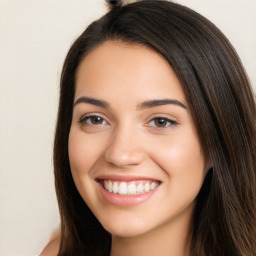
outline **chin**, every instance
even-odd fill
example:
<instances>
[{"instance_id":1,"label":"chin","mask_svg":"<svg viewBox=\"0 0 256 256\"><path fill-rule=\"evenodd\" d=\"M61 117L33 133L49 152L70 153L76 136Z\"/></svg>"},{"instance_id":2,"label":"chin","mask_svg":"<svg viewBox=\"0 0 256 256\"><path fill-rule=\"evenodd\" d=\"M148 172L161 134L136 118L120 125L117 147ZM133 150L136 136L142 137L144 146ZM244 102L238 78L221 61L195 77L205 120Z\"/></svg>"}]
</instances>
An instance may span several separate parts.
<instances>
[{"instance_id":1,"label":"chin","mask_svg":"<svg viewBox=\"0 0 256 256\"><path fill-rule=\"evenodd\" d=\"M150 228L145 226L143 222L142 224L141 220L138 226L138 223L132 223L132 221L127 220L123 221L119 221L116 219L112 220L114 221L109 221L106 223L102 223L103 226L105 230L109 232L110 234L114 236L125 237L132 237L140 235L147 232Z\"/></svg>"},{"instance_id":2,"label":"chin","mask_svg":"<svg viewBox=\"0 0 256 256\"><path fill-rule=\"evenodd\" d=\"M117 228L110 228L106 229L112 236L116 236L125 238L138 236L143 234L144 232L145 234L145 231L131 228L132 227L119 227Z\"/></svg>"}]
</instances>

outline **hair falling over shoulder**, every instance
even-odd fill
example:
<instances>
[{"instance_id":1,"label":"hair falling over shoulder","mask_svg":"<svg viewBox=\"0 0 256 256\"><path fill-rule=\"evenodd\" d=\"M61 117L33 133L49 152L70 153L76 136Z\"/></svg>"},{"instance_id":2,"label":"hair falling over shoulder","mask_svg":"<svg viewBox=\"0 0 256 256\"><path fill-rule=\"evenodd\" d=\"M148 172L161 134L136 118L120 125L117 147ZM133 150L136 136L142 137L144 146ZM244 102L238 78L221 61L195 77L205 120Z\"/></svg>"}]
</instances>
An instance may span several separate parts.
<instances>
[{"instance_id":1,"label":"hair falling over shoulder","mask_svg":"<svg viewBox=\"0 0 256 256\"><path fill-rule=\"evenodd\" d=\"M254 94L245 71L237 54L232 46L223 34L210 21L188 8L171 2L163 1L141 1L124 6L122 1L106 1L113 6L110 11L100 19L92 23L78 38L74 43L68 53L64 64L61 78L59 106L54 146L54 164L55 184L61 219L62 240L59 255L109 255L111 243L111 235L105 231L78 193L71 175L68 152L68 139L71 122L74 97L76 71L82 59L93 49L107 40L119 40L124 42L143 45L152 49L159 53L167 60L179 79L183 87L202 147L211 160L212 168L209 170L197 199L194 213L191 249L191 256L251 256L256 255L256 111Z\"/></svg>"}]
</instances>

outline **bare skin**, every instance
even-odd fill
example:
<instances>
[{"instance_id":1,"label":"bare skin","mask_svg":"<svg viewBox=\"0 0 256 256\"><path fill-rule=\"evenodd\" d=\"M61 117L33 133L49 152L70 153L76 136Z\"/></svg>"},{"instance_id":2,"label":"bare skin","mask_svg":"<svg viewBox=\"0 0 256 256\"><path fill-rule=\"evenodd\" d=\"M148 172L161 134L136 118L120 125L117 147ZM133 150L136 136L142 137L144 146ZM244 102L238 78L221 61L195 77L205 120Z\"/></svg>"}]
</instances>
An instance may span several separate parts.
<instances>
[{"instance_id":1,"label":"bare skin","mask_svg":"<svg viewBox=\"0 0 256 256\"><path fill-rule=\"evenodd\" d=\"M117 236L112 236L112 241L111 256L116 256L123 255L121 256L140 255L144 255L179 256L189 256L190 238L190 233L187 229L190 223L185 223L182 219L181 223L176 223L168 229L164 226L150 232L145 235L137 236L135 240L134 237L128 238L121 238ZM170 232L171 229L174 232ZM177 227L174 226L177 225ZM119 253L122 252L122 254Z\"/></svg>"},{"instance_id":2,"label":"bare skin","mask_svg":"<svg viewBox=\"0 0 256 256\"><path fill-rule=\"evenodd\" d=\"M77 188L83 199L106 230L112 234L111 256L139 256L143 255L152 256L158 255L165 256L190 256L189 252L191 237L191 223L196 197L201 187L209 165L200 144L182 87L173 70L164 58L152 50L140 45L133 45L115 41L107 41L89 53L81 63L77 72L73 116L69 137L69 156L72 175ZM120 192L115 192L108 188L116 183L127 186L132 185L139 186L143 177L143 185L157 183L150 193L144 188L143 192L147 200L134 204L135 195L128 197ZM55 254L58 248L60 239L54 238L46 248L51 256Z\"/></svg>"},{"instance_id":3,"label":"bare skin","mask_svg":"<svg viewBox=\"0 0 256 256\"><path fill-rule=\"evenodd\" d=\"M77 188L83 199L106 230L112 234L112 245L111 256L128 255L139 256L143 255L152 256L158 255L165 256L187 256L190 242L191 228L191 220L196 197L202 185L207 169L207 163L199 141L182 87L173 70L164 58L154 51L143 46L114 41L107 41L89 53L81 63L77 72L73 116L69 138L69 156L72 175ZM126 195L117 197L113 194L118 192L109 191L103 182L114 184L128 179L134 184L140 184L140 177L143 177L144 183L156 182L160 185L145 202L134 205L127 199ZM127 189L130 184L126 182Z\"/></svg>"},{"instance_id":4,"label":"bare skin","mask_svg":"<svg viewBox=\"0 0 256 256\"><path fill-rule=\"evenodd\" d=\"M48 243L41 253L40 256L56 256L58 254L60 246L60 242L61 238L60 228L59 228L53 232L50 238Z\"/></svg>"}]
</instances>

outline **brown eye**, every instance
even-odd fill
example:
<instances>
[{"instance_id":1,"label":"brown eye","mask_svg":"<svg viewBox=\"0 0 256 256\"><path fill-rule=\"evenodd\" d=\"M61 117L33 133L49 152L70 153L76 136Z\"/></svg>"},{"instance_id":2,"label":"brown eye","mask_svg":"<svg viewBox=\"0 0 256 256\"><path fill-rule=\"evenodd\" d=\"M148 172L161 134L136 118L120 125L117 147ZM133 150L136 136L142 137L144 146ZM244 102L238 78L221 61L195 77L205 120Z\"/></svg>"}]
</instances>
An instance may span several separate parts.
<instances>
[{"instance_id":1,"label":"brown eye","mask_svg":"<svg viewBox=\"0 0 256 256\"><path fill-rule=\"evenodd\" d=\"M90 116L86 116L82 118L80 118L82 119L78 121L81 123L85 123L91 125L102 125L106 124L106 121L101 117L96 115L92 115Z\"/></svg>"},{"instance_id":2,"label":"brown eye","mask_svg":"<svg viewBox=\"0 0 256 256\"><path fill-rule=\"evenodd\" d=\"M161 117L159 117L152 119L149 123L149 125L154 127L157 128L167 128L171 126L173 126L177 124L178 123L170 119Z\"/></svg>"},{"instance_id":3,"label":"brown eye","mask_svg":"<svg viewBox=\"0 0 256 256\"><path fill-rule=\"evenodd\" d=\"M89 121L90 119L90 123L95 125L102 124L104 121L104 119L98 116L92 116L87 119Z\"/></svg>"},{"instance_id":4,"label":"brown eye","mask_svg":"<svg viewBox=\"0 0 256 256\"><path fill-rule=\"evenodd\" d=\"M166 127L167 124L168 126L168 121L165 119L161 118L157 118L154 120L155 126L160 127Z\"/></svg>"}]
</instances>

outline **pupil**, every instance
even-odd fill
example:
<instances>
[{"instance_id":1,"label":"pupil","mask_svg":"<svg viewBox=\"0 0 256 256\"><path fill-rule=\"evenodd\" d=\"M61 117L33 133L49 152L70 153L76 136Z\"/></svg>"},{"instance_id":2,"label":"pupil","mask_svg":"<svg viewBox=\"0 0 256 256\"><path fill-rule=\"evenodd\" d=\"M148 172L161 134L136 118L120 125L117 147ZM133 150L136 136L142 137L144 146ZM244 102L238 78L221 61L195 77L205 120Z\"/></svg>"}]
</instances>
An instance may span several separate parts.
<instances>
[{"instance_id":1,"label":"pupil","mask_svg":"<svg viewBox=\"0 0 256 256\"><path fill-rule=\"evenodd\" d=\"M93 119L90 121L94 124L101 124L102 122L102 118L100 117L95 116L91 118Z\"/></svg>"},{"instance_id":2,"label":"pupil","mask_svg":"<svg viewBox=\"0 0 256 256\"><path fill-rule=\"evenodd\" d=\"M158 127L164 127L166 124L166 120L164 119L160 119L160 118L155 121L157 121L156 124Z\"/></svg>"}]
</instances>

